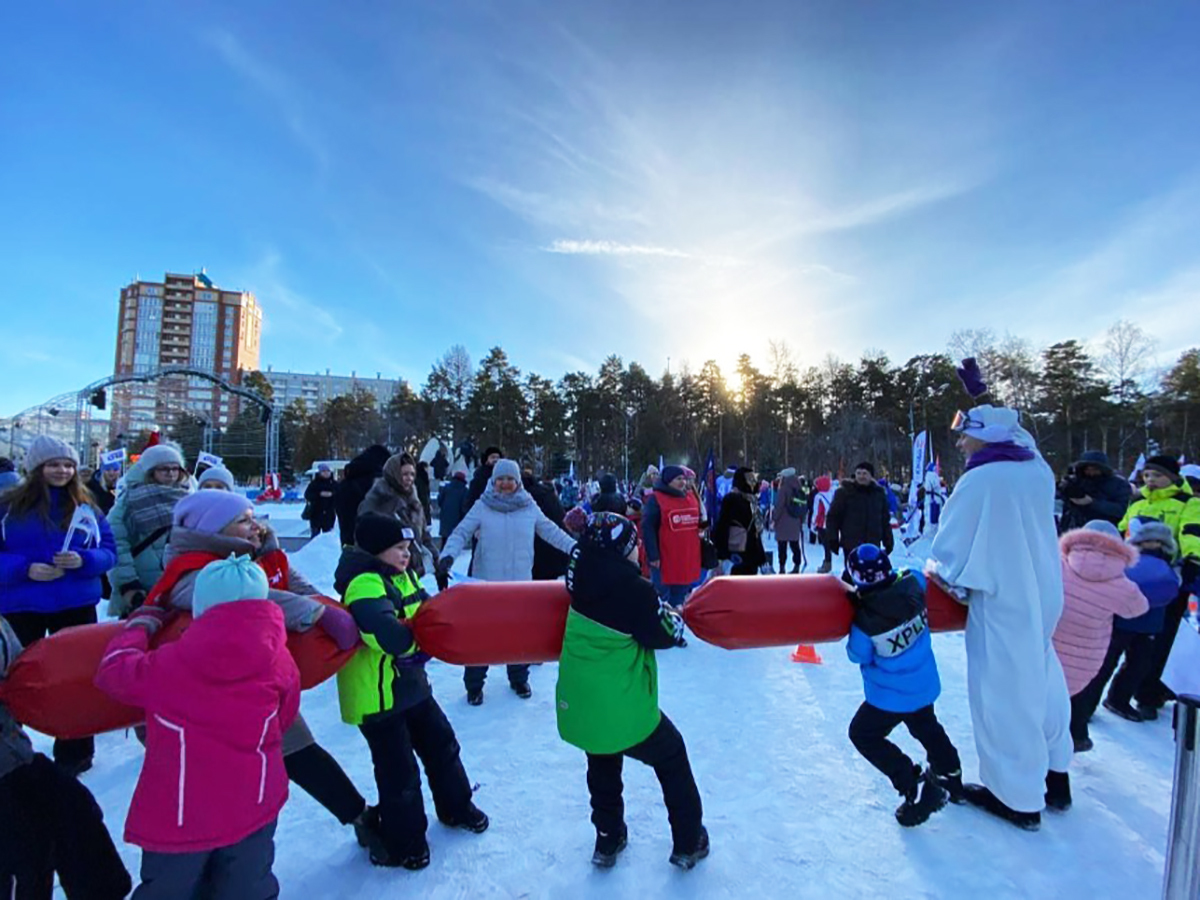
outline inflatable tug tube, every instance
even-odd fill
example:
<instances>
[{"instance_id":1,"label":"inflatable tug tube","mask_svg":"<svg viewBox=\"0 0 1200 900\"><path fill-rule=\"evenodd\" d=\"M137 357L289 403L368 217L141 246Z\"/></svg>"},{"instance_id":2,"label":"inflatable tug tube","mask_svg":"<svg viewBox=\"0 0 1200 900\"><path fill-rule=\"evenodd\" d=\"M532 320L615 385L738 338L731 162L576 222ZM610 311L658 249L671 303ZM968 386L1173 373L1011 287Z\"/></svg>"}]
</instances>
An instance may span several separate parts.
<instances>
[{"instance_id":1,"label":"inflatable tug tube","mask_svg":"<svg viewBox=\"0 0 1200 900\"><path fill-rule=\"evenodd\" d=\"M835 575L728 576L710 579L689 598L683 609L683 617L690 630L702 640L726 649L744 649L839 641L847 636L853 617L853 610L847 596L845 584ZM967 609L930 580L925 593L930 625L933 631L962 630L966 625Z\"/></svg>"},{"instance_id":2,"label":"inflatable tug tube","mask_svg":"<svg viewBox=\"0 0 1200 900\"><path fill-rule=\"evenodd\" d=\"M487 665L509 663L533 663L557 661L561 654L570 598L563 581L513 582L473 581L452 586L424 604L409 623L421 650L442 661L458 665Z\"/></svg>"},{"instance_id":3,"label":"inflatable tug tube","mask_svg":"<svg viewBox=\"0 0 1200 900\"><path fill-rule=\"evenodd\" d=\"M458 665L481 665L556 661L560 655L570 597L561 581L502 583L475 582L455 586L423 605L411 622L419 646L433 657ZM837 641L846 638L854 615L843 583L833 574L711 578L692 595L682 610L686 624L697 638L726 649L742 649ZM967 609L930 582L926 594L931 626L935 631L961 630L965 626Z\"/></svg>"},{"instance_id":4,"label":"inflatable tug tube","mask_svg":"<svg viewBox=\"0 0 1200 900\"><path fill-rule=\"evenodd\" d=\"M31 644L10 666L8 677L0 682L0 700L20 723L56 738L80 738L136 725L144 719L144 711L115 702L95 686L93 680L103 654L113 636L126 626L122 623L104 623L69 628ZM331 677L349 660L355 650L339 651L333 640L318 626L305 632L288 634L288 647L298 665L303 689L311 688ZM180 613L152 640L152 648L177 639L191 622L190 614ZM313 597L323 603L337 605L335 601L322 597Z\"/></svg>"}]
</instances>

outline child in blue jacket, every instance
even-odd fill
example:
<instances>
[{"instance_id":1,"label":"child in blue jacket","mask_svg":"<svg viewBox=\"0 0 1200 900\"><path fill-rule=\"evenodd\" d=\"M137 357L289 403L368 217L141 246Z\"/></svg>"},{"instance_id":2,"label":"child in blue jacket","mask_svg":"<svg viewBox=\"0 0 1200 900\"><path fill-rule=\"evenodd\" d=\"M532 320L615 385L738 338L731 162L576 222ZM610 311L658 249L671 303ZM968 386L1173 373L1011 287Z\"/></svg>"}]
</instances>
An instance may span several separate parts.
<instances>
[{"instance_id":1,"label":"child in blue jacket","mask_svg":"<svg viewBox=\"0 0 1200 900\"><path fill-rule=\"evenodd\" d=\"M941 689L927 621L924 576L914 572L896 573L886 553L874 544L862 544L847 557L847 572L856 588L850 599L856 610L847 645L848 658L861 666L866 699L849 725L849 738L861 755L887 776L904 800L895 813L898 822L907 828L919 825L945 805L948 791L952 801L961 802L962 786L960 757L936 716L933 705ZM927 752L930 766L925 772L887 737L902 722Z\"/></svg>"}]
</instances>

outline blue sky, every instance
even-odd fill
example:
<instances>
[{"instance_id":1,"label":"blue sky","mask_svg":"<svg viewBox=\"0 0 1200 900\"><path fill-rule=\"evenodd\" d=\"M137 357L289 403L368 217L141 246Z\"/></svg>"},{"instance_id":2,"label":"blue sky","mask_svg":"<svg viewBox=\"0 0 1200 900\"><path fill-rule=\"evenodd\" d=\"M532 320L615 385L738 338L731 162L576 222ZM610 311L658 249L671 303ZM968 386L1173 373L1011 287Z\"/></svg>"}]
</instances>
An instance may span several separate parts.
<instances>
[{"instance_id":1,"label":"blue sky","mask_svg":"<svg viewBox=\"0 0 1200 900\"><path fill-rule=\"evenodd\" d=\"M1095 339L1118 317L1135 318L1158 338L1162 364L1200 341L1200 52L1197 3L727 2L498 2L84 3L14 4L0 66L1 414L8 414L111 373L118 289L134 278L205 268L219 285L255 291L266 313L262 363L290 369L378 372L419 382L448 345L463 342L476 359L498 342L521 368L554 378L615 352L658 371L751 352L765 367L767 340L786 340L802 364L879 347L896 360L943 349L954 329L988 326L1034 340Z\"/></svg>"}]
</instances>

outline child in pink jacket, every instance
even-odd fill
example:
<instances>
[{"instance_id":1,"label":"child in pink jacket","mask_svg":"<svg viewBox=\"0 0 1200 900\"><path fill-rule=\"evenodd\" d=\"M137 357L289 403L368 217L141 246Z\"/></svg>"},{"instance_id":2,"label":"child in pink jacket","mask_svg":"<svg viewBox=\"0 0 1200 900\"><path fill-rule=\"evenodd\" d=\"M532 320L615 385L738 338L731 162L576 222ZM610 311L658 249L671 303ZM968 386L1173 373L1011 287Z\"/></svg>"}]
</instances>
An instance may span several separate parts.
<instances>
[{"instance_id":1,"label":"child in pink jacket","mask_svg":"<svg viewBox=\"0 0 1200 900\"><path fill-rule=\"evenodd\" d=\"M146 757L127 818L125 840L142 847L141 881L134 900L175 900L197 896L262 900L278 897L279 887L272 871L276 820L289 792L281 747L282 735L298 713L300 692L299 673L288 651L282 611L268 597L266 574L248 556L209 563L194 581L193 622L179 640L151 651L148 643L169 613L143 606L111 642L96 674L96 685L120 702L146 709Z\"/></svg>"},{"instance_id":2,"label":"child in pink jacket","mask_svg":"<svg viewBox=\"0 0 1200 900\"><path fill-rule=\"evenodd\" d=\"M1072 702L1071 731L1077 742L1086 734L1087 711L1080 695L1100 670L1111 642L1114 615L1129 618L1140 615L1148 610L1148 601L1124 572L1138 560L1137 550L1125 543L1116 527L1107 521L1096 520L1079 529L1067 532L1060 539L1064 592L1063 613L1053 635L1053 643L1063 668Z\"/></svg>"}]
</instances>

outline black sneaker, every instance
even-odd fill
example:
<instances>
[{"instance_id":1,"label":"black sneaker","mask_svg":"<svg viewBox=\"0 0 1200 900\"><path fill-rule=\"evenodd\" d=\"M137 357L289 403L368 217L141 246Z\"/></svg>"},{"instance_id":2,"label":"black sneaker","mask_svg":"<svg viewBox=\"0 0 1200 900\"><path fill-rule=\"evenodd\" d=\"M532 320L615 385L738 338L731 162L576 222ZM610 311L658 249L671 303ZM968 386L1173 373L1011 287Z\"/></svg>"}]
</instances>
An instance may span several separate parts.
<instances>
[{"instance_id":1,"label":"black sneaker","mask_svg":"<svg viewBox=\"0 0 1200 900\"><path fill-rule=\"evenodd\" d=\"M386 854L382 833L380 816L378 806L367 806L362 813L352 824L359 847L368 848L371 853Z\"/></svg>"},{"instance_id":2,"label":"black sneaker","mask_svg":"<svg viewBox=\"0 0 1200 900\"><path fill-rule=\"evenodd\" d=\"M414 872L426 868L430 862L430 853L427 845L421 851L405 856L394 856L384 849L379 852L371 851L370 860L373 865L389 868L403 868Z\"/></svg>"},{"instance_id":3,"label":"black sneaker","mask_svg":"<svg viewBox=\"0 0 1200 900\"><path fill-rule=\"evenodd\" d=\"M627 846L627 829L623 827L618 831L610 834L598 831L592 861L593 865L602 868L610 868L614 866L619 855Z\"/></svg>"},{"instance_id":4,"label":"black sneaker","mask_svg":"<svg viewBox=\"0 0 1200 900\"><path fill-rule=\"evenodd\" d=\"M470 706L480 706L483 702L483 690L468 690L467 695L467 701Z\"/></svg>"},{"instance_id":5,"label":"black sneaker","mask_svg":"<svg viewBox=\"0 0 1200 900\"><path fill-rule=\"evenodd\" d=\"M706 829L702 826L697 844L694 850L690 852L683 852L677 851L673 852L669 859L670 863L686 871L694 868L699 861L707 857L710 851L709 837Z\"/></svg>"},{"instance_id":6,"label":"black sneaker","mask_svg":"<svg viewBox=\"0 0 1200 900\"><path fill-rule=\"evenodd\" d=\"M1046 778L1045 804L1050 809L1062 812L1069 810L1072 804L1072 800L1070 788L1069 773L1049 771Z\"/></svg>"},{"instance_id":7,"label":"black sneaker","mask_svg":"<svg viewBox=\"0 0 1200 900\"><path fill-rule=\"evenodd\" d=\"M1137 704L1136 711L1140 716L1143 721L1156 721L1159 717L1159 708L1147 705Z\"/></svg>"},{"instance_id":8,"label":"black sneaker","mask_svg":"<svg viewBox=\"0 0 1200 900\"><path fill-rule=\"evenodd\" d=\"M531 689L528 683L524 683L522 684L515 684L511 685L514 692L520 699L529 699L532 695Z\"/></svg>"},{"instance_id":9,"label":"black sneaker","mask_svg":"<svg viewBox=\"0 0 1200 900\"><path fill-rule=\"evenodd\" d=\"M964 788L964 795L966 802L1010 823L1021 829L1029 831L1036 831L1040 830L1041 818L1040 813L1036 812L1030 813L1019 812L1009 807L1001 801L988 789L982 785L974 784L966 784Z\"/></svg>"},{"instance_id":10,"label":"black sneaker","mask_svg":"<svg viewBox=\"0 0 1200 900\"><path fill-rule=\"evenodd\" d=\"M441 819L442 824L448 827L466 830L476 834L480 834L486 831L490 824L488 816L472 804L464 815L453 819Z\"/></svg>"},{"instance_id":11,"label":"black sneaker","mask_svg":"<svg viewBox=\"0 0 1200 900\"><path fill-rule=\"evenodd\" d=\"M958 805L963 805L966 801L962 779L961 769L948 773L940 773L934 772L933 776L939 786L946 792L949 802Z\"/></svg>"},{"instance_id":12,"label":"black sneaker","mask_svg":"<svg viewBox=\"0 0 1200 900\"><path fill-rule=\"evenodd\" d=\"M1127 702L1119 703L1114 702L1106 698L1103 703L1104 708L1120 717L1132 722L1140 722L1144 721L1143 716Z\"/></svg>"},{"instance_id":13,"label":"black sneaker","mask_svg":"<svg viewBox=\"0 0 1200 900\"><path fill-rule=\"evenodd\" d=\"M1094 742L1088 737L1074 740L1074 751L1076 754L1088 752L1094 748Z\"/></svg>"},{"instance_id":14,"label":"black sneaker","mask_svg":"<svg viewBox=\"0 0 1200 900\"><path fill-rule=\"evenodd\" d=\"M947 801L947 793L938 783L930 770L923 775L904 798L904 802L895 810L895 816L899 824L905 827L914 827L923 823L935 812L944 807Z\"/></svg>"}]
</instances>

